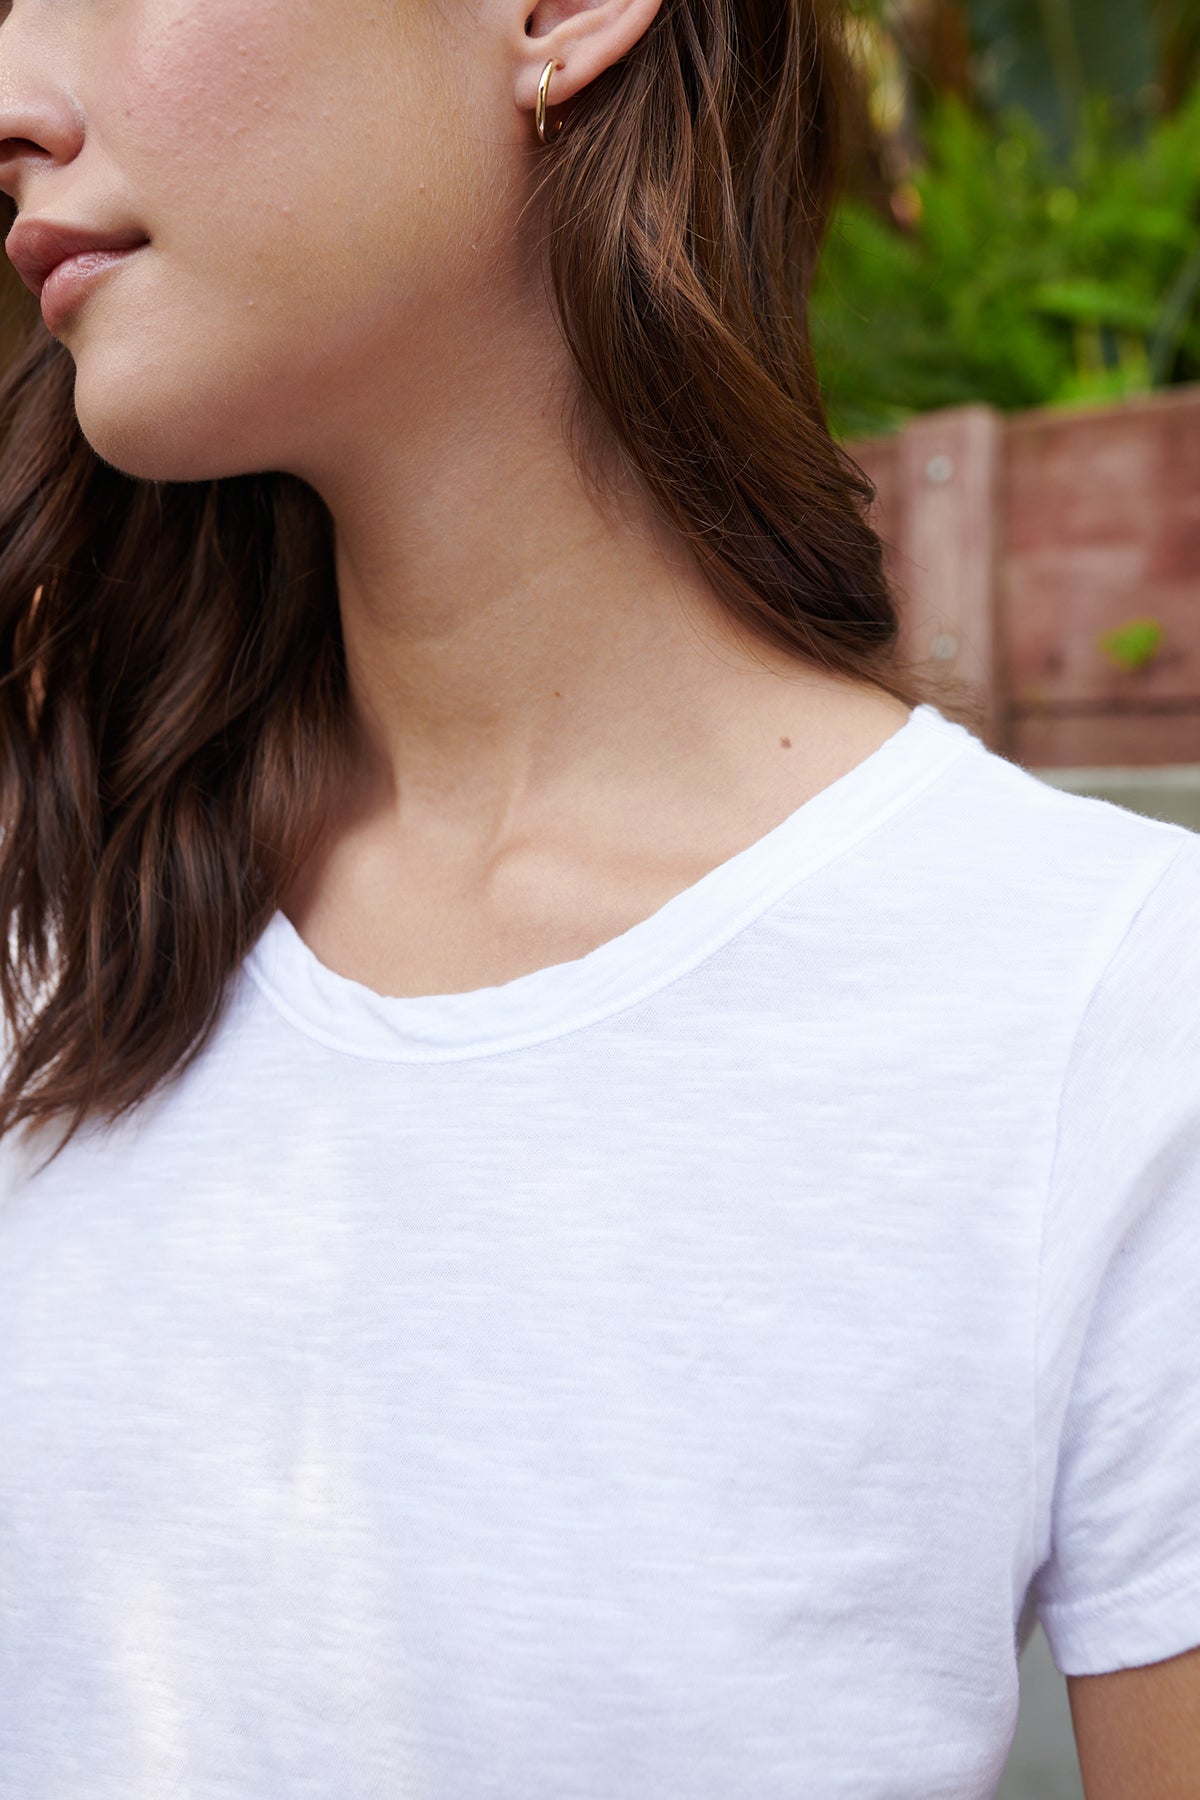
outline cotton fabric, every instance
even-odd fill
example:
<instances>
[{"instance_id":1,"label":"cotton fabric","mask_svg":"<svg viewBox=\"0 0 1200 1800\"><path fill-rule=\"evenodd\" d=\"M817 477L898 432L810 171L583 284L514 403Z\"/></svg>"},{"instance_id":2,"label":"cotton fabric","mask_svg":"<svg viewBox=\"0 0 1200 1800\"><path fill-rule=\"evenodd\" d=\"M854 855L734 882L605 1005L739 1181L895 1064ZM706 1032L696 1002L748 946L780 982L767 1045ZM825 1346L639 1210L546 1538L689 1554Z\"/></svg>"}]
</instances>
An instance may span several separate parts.
<instances>
[{"instance_id":1,"label":"cotton fabric","mask_svg":"<svg viewBox=\"0 0 1200 1800\"><path fill-rule=\"evenodd\" d=\"M216 1037L189 1069L116 1127L89 1124L48 1167L45 1136L9 1134L0 1150L0 1789L3 1800L788 1800L989 1800L1017 1725L1019 1652L1040 1616L1059 1670L1084 1675L1161 1660L1200 1641L1200 836L1043 783L926 705L878 750L738 856L590 955L467 995L383 997L325 967L278 912L234 981Z\"/></svg>"}]
</instances>

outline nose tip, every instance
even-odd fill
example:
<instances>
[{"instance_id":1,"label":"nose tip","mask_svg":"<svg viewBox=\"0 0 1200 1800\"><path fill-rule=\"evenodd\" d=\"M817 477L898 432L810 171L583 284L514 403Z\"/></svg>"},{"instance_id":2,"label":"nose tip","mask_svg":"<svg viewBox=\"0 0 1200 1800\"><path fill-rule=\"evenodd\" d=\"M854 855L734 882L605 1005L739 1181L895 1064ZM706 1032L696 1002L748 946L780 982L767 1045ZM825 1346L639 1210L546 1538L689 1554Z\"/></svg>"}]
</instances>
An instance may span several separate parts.
<instances>
[{"instance_id":1,"label":"nose tip","mask_svg":"<svg viewBox=\"0 0 1200 1800\"><path fill-rule=\"evenodd\" d=\"M4 79L0 87L0 189L21 204L25 179L50 167L66 167L81 151L85 135L85 123L81 107L68 89L41 70L20 69L16 42L8 45L8 56L3 58Z\"/></svg>"}]
</instances>

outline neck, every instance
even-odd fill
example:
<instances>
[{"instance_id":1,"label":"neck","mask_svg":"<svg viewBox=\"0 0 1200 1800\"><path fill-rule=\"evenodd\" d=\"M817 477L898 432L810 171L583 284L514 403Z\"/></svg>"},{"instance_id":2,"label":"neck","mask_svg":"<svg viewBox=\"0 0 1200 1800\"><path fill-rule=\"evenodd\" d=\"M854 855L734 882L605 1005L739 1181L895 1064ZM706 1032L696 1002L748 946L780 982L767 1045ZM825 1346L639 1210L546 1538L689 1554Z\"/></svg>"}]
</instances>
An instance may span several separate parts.
<instances>
[{"instance_id":1,"label":"neck","mask_svg":"<svg viewBox=\"0 0 1200 1800\"><path fill-rule=\"evenodd\" d=\"M503 834L515 820L594 784L628 791L719 757L732 702L740 710L750 688L789 682L792 727L799 690L816 679L799 661L740 635L689 553L628 479L601 495L581 478L564 434L550 428L564 414L565 368L547 372L546 356L499 355L493 338L471 369L457 368L454 383L432 381L433 394L379 397L343 434L331 419L322 470L303 471L322 493L334 519L339 603L346 649L351 710L361 748L357 784L370 807L416 823L426 813L478 840Z\"/></svg>"}]
</instances>

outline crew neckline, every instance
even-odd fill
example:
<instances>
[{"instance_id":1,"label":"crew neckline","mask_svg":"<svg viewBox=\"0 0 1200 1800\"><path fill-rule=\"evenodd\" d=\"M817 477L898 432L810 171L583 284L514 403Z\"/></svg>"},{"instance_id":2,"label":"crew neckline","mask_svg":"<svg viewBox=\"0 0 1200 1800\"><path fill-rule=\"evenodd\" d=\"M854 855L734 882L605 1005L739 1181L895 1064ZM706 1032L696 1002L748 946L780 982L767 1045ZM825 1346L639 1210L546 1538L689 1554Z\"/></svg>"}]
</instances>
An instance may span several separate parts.
<instances>
[{"instance_id":1,"label":"crew neckline","mask_svg":"<svg viewBox=\"0 0 1200 1800\"><path fill-rule=\"evenodd\" d=\"M776 826L628 929L579 958L527 973L504 983L459 993L411 997L386 996L323 965L281 909L276 911L245 959L246 970L267 999L293 1026L332 1049L372 1059L421 1063L459 1060L519 1050L592 1024L643 999L704 961L817 869L851 848L918 795L966 750L986 748L975 735L928 703L913 708L904 724L865 759L806 801Z\"/></svg>"}]
</instances>

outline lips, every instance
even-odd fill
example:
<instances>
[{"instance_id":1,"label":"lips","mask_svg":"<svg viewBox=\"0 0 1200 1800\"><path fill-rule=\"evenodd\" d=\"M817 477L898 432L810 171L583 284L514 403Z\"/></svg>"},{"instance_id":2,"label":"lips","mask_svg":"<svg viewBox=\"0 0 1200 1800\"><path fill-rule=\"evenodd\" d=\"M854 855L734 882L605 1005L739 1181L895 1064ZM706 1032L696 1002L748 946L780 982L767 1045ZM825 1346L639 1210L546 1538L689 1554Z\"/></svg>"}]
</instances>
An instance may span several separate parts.
<instances>
[{"instance_id":1,"label":"lips","mask_svg":"<svg viewBox=\"0 0 1200 1800\"><path fill-rule=\"evenodd\" d=\"M20 218L12 227L5 240L5 251L27 288L40 298L43 285L53 269L66 259L92 251L115 251L131 249L149 242L147 234L135 228L102 231L36 218Z\"/></svg>"}]
</instances>

